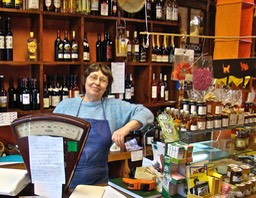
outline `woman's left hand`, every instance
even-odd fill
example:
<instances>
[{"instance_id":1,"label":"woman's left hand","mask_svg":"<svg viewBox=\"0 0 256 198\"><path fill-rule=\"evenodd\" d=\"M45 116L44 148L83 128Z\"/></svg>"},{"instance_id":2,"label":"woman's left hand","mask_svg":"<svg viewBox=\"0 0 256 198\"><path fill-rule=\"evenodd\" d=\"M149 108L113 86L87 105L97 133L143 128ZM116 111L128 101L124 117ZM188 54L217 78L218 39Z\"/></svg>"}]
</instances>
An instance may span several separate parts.
<instances>
[{"instance_id":1,"label":"woman's left hand","mask_svg":"<svg viewBox=\"0 0 256 198\"><path fill-rule=\"evenodd\" d=\"M112 139L112 141L116 143L117 146L122 147L124 146L124 140L126 135L127 135L126 131L122 128L119 129L113 132Z\"/></svg>"}]
</instances>

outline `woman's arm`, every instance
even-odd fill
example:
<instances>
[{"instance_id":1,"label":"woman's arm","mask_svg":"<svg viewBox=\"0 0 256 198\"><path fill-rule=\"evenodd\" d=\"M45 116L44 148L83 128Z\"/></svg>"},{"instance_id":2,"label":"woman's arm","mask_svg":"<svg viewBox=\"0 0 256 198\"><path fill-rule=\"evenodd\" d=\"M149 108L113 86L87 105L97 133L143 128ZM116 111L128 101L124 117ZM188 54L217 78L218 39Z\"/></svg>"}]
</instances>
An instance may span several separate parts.
<instances>
[{"instance_id":1,"label":"woman's arm","mask_svg":"<svg viewBox=\"0 0 256 198\"><path fill-rule=\"evenodd\" d=\"M129 134L130 131L132 131L140 129L142 127L142 123L138 122L140 121L134 120L129 121L126 125L125 125L117 130L113 132L112 137L112 141L116 143L117 146L122 147L124 146L124 140L125 136Z\"/></svg>"}]
</instances>

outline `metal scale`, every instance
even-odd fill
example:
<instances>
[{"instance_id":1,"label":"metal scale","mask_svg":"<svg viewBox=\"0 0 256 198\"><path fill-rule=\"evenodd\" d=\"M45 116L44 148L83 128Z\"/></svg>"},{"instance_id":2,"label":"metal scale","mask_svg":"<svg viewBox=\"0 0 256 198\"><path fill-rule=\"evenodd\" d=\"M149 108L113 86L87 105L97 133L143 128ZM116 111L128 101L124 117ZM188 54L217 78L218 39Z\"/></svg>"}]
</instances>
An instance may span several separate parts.
<instances>
[{"instance_id":1,"label":"metal scale","mask_svg":"<svg viewBox=\"0 0 256 198\"><path fill-rule=\"evenodd\" d=\"M59 114L38 114L26 116L17 119L12 122L11 127L13 133L16 138L17 144L24 161L26 167L31 179L31 174L29 154L29 149L28 138L30 135L37 136L42 136L63 137L64 158L66 183L63 186L63 190L62 197L66 197L69 193L69 186L82 152L87 139L90 128L90 123L82 119L67 115ZM72 146L70 150L70 143Z\"/></svg>"}]
</instances>

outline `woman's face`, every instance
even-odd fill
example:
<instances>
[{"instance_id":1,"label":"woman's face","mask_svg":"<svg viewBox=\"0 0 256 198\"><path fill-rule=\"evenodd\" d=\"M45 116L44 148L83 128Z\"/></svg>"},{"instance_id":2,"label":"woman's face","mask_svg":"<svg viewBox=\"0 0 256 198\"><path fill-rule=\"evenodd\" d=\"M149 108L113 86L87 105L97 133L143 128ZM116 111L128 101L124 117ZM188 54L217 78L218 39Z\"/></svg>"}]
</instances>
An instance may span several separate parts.
<instances>
[{"instance_id":1,"label":"woman's face","mask_svg":"<svg viewBox=\"0 0 256 198\"><path fill-rule=\"evenodd\" d=\"M86 79L85 85L86 95L85 93L86 98L90 100L90 101L94 101L101 100L101 99L107 88L108 84L108 80L107 76L105 76L100 70L95 72L90 73L88 77Z\"/></svg>"}]
</instances>

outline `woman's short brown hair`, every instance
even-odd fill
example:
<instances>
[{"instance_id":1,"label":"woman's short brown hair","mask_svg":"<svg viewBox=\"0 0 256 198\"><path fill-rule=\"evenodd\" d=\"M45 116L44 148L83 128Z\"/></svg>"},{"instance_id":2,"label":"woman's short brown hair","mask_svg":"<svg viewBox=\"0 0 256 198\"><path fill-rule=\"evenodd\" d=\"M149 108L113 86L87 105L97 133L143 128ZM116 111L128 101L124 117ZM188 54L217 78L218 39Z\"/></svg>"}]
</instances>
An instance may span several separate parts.
<instances>
[{"instance_id":1,"label":"woman's short brown hair","mask_svg":"<svg viewBox=\"0 0 256 198\"><path fill-rule=\"evenodd\" d=\"M85 87L85 83L88 76L93 72L99 71L99 70L108 78L108 82L107 89L103 95L103 97L106 97L107 96L109 92L114 79L113 78L112 73L110 69L107 65L98 63L94 63L92 64L87 68L86 69L84 73L83 90L85 94L86 92Z\"/></svg>"}]
</instances>

